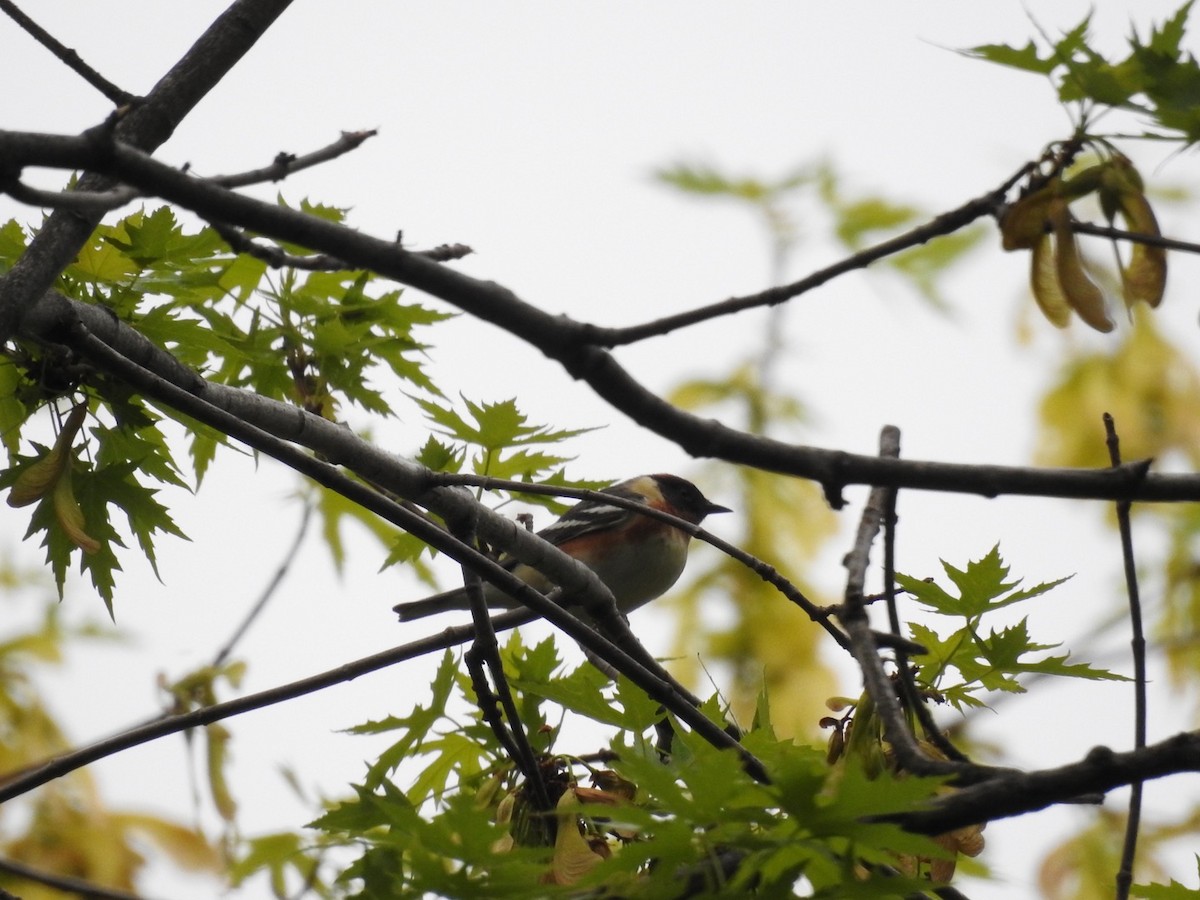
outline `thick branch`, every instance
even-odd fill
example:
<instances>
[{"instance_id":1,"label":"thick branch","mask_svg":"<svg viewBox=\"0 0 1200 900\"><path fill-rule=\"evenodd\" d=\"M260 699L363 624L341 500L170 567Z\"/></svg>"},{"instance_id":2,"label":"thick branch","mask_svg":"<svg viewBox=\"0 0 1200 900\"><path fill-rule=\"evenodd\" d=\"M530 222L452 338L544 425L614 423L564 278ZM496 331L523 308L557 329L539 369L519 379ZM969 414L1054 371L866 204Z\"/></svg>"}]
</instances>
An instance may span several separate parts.
<instances>
[{"instance_id":1,"label":"thick branch","mask_svg":"<svg viewBox=\"0 0 1200 900\"><path fill-rule=\"evenodd\" d=\"M1102 793L1134 783L1180 773L1200 771L1200 732L1180 734L1146 748L1118 753L1106 747L1095 747L1082 761L1056 768L1023 773L1008 771L996 777L943 795L927 810L882 817L900 824L908 830L932 835L987 821L1029 813L1088 794Z\"/></svg>"}]
</instances>

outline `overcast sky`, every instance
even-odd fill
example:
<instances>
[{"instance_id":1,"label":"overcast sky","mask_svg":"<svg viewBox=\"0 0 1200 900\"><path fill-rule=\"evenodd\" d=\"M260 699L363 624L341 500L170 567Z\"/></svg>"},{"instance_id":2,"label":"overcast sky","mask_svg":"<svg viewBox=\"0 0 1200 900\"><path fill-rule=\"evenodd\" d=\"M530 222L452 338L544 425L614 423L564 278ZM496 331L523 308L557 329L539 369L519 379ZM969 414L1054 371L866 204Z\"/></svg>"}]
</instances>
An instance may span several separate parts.
<instances>
[{"instance_id":1,"label":"overcast sky","mask_svg":"<svg viewBox=\"0 0 1200 900\"><path fill-rule=\"evenodd\" d=\"M938 212L991 189L1071 127L1043 80L957 56L951 48L998 42L1025 44L1037 22L1052 32L1078 22L1089 6L1080 2L714 3L297 3L182 126L158 156L206 175L242 170L328 144L341 130L379 128L379 135L349 157L253 193L351 206L354 227L421 247L462 241L477 253L455 266L505 285L545 309L604 324L632 323L767 286L769 254L757 221L737 208L687 199L655 185L650 172L673 161L703 162L765 178L830 159L851 191L876 192ZM900 425L908 458L1021 464L1032 451L1034 394L1068 343L1101 346L1113 340L1074 327L1063 334L1032 314L1024 257L1005 256L992 238L945 288L950 314L933 311L897 280L881 275L853 275L788 305L779 379L809 404L815 421L806 441L872 453L882 424ZM199 496L171 495L177 519L194 543L162 542L160 583L132 556L118 585L118 631L136 642L84 652L52 679L56 709L81 742L104 735L155 710L154 675L177 676L212 656L274 569L298 522L293 480L272 463L237 456L216 469ZM1070 644L1082 608L1115 584L1119 558L1096 505L1024 500L987 501L907 494L902 500L905 571L931 574L939 557L961 564L1000 541L1013 568L1033 582L1081 572L1034 621ZM310 810L289 796L276 767L293 765L302 784L336 796L381 746L332 731L410 708L427 676L412 668L370 676L316 698L234 720L235 792L247 797L241 826L246 834L301 825ZM365 547L338 581L315 535L280 597L240 646L251 665L245 689L259 690L383 649L412 635L394 626L390 605L420 591ZM488 327L462 320L437 337L432 370L447 391L486 401L516 396L534 419L565 427L607 426L571 445L576 476L617 478L644 471L696 471L678 450L614 414L537 353ZM125 90L146 92L226 4L127 0L121 6L42 0L29 10L48 29ZM1022 765L1068 762L1102 740L1123 746L1130 692L1110 686L1007 703L995 721ZM0 18L0 127L73 133L101 121L106 102L11 24ZM762 345L764 318L756 312L620 351L619 358L656 390L698 374L718 374ZM93 767L112 801L175 814L192 808L180 740L127 753ZM1088 814L1060 811L988 827L988 859L1011 881L967 888L973 898L1026 896L1037 856L1028 852L1034 827L1043 848ZM1175 339L1196 351L1197 304L1187 288L1191 262L1179 260L1161 316ZM1131 20L1162 19L1174 3L1100 3L1093 20L1103 46L1116 50ZM398 396L396 422L354 421L401 454L425 440L420 417ZM787 273L794 278L837 257L818 217L799 221L803 241ZM1194 185L1197 161L1152 150L1138 156L1151 180ZM70 582L64 612L72 620L104 613L86 583ZM213 886L155 881L148 890L175 897L211 897ZM1184 727L1162 698L1152 710L1152 740ZM1164 230L1195 241L1193 220L1163 213ZM0 218L36 222L40 214L0 198ZM22 513L8 513L3 533L15 548L27 523ZM815 579L836 591L842 545ZM1150 802L1167 803L1181 788L1180 780L1150 788ZM1188 847L1178 854L1180 878L1193 865ZM31 180L52 188L63 177L41 172ZM25 544L18 557L37 565L41 552ZM1021 346L1013 336L1023 320L1033 339Z\"/></svg>"}]
</instances>

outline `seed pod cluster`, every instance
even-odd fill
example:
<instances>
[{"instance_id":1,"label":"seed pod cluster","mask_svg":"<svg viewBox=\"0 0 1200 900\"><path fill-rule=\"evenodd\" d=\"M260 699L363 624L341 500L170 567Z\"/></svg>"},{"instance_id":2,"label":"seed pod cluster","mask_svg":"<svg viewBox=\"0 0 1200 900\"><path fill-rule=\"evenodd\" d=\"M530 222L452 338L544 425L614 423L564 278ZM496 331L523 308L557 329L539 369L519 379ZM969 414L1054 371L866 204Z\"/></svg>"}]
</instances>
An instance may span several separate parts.
<instances>
[{"instance_id":1,"label":"seed pod cluster","mask_svg":"<svg viewBox=\"0 0 1200 900\"><path fill-rule=\"evenodd\" d=\"M1075 237L1070 202L1095 194L1110 225L1119 217L1126 231L1158 237L1160 233L1156 217L1145 195L1141 177L1128 158L1112 151L1106 158L1067 178L1060 172L1041 181L1006 209L999 222L1005 251L1031 250L1031 285L1036 302L1047 319L1059 328L1068 325L1072 310L1093 329L1106 333L1115 328L1104 293L1087 272ZM1163 248L1133 241L1124 261L1117 249L1124 303L1128 309L1140 301L1156 308L1161 303L1166 281L1166 254Z\"/></svg>"}]
</instances>

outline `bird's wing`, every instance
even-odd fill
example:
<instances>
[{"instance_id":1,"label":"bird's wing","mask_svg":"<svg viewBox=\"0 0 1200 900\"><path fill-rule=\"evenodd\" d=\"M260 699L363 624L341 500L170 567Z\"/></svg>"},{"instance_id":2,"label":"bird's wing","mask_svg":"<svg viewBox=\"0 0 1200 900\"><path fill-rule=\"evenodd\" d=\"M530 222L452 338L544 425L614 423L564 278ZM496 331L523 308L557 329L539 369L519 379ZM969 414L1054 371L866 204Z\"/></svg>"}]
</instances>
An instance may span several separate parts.
<instances>
[{"instance_id":1,"label":"bird's wing","mask_svg":"<svg viewBox=\"0 0 1200 900\"><path fill-rule=\"evenodd\" d=\"M638 514L632 511L596 501L583 501L570 509L559 519L549 526L538 532L539 536L553 544L558 545L587 534L611 528L618 528Z\"/></svg>"}]
</instances>

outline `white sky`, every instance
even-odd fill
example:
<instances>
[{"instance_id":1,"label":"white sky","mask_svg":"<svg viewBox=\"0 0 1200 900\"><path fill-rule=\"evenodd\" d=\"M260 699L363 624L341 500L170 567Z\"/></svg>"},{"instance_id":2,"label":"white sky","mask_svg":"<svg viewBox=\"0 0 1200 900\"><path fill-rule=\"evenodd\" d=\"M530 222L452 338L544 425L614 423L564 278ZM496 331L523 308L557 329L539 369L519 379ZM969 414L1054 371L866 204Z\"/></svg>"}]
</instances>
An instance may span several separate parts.
<instances>
[{"instance_id":1,"label":"white sky","mask_svg":"<svg viewBox=\"0 0 1200 900\"><path fill-rule=\"evenodd\" d=\"M1034 77L964 59L945 48L1027 40L1033 29L1025 8L1051 31L1077 23L1089 6L1079 2L961 4L944 0L851 4L667 2L594 4L365 2L296 4L158 154L203 174L238 171L327 144L340 130L378 128L381 134L351 156L257 193L352 206L354 227L421 246L463 241L477 250L460 268L504 284L545 309L605 324L634 322L765 287L767 248L755 221L739 209L685 199L651 183L653 168L686 159L769 178L801 164L833 159L851 191L876 192L938 212L991 189L1070 127L1046 84ZM882 424L900 425L908 458L1019 464L1028 460L1033 431L1032 398L1068 342L1101 345L1111 340L1074 327L1064 335L1034 317L1032 345L1018 348L1013 327L1033 310L1024 288L1027 258L1002 255L992 240L946 285L952 316L934 313L891 277L853 275L789 305L781 377L816 413L812 443L872 453ZM155 710L155 675L174 677L212 656L272 573L296 526L293 480L273 462L235 458L214 470L199 497L172 496L175 516L194 543L161 542L162 585L130 554L117 588L118 631L136 643L84 651L51 679L55 708L81 742L107 734ZM1081 573L1034 615L1035 635L1070 642L1082 618L1118 582L1118 549L1095 506L1055 501L965 499L904 494L901 569L931 574L939 557L961 564L997 542L1027 583ZM245 834L300 826L310 811L287 794L276 768L293 765L303 785L337 796L381 745L331 731L409 708L427 683L425 671L413 666L371 676L317 697L234 720L234 793L246 799L241 822ZM282 592L239 648L250 664L245 690L261 690L397 644L414 634L396 627L389 607L417 590L366 547L338 582L315 536ZM574 445L576 474L599 478L689 468L679 451L611 413L535 352L491 328L462 321L438 335L434 370L449 392L492 401L517 396L533 419L563 426L608 425ZM226 4L126 0L118 15L109 5L45 0L29 8L43 25L121 87L144 93ZM1098 742L1127 747L1129 689L1107 686L1005 702L994 726L1021 764L1048 765L1070 761ZM0 102L3 128L70 133L101 121L106 103L7 21L0 20L0 79L11 87ZM758 312L624 350L619 357L655 389L723 369L760 346L764 318ZM192 804L180 739L126 753L93 767L112 802L177 814ZM973 898L1028 896L1038 852L1084 815L1060 811L989 826L987 859L1009 882L963 887ZM1175 338L1196 351L1196 306L1185 288L1191 262L1179 260L1162 314ZM1113 50L1131 20L1162 19L1173 3L1098 3L1094 29ZM821 222L809 216L789 275L796 277L837 257ZM403 454L423 443L423 422L397 397L398 421L371 424L376 435ZM1146 172L1176 184L1195 182L1195 157L1167 158L1141 154ZM70 582L63 613L71 620L104 615L86 583ZM1161 695L1152 704L1152 740L1185 726ZM212 884L153 881L147 890L179 898L211 896ZM837 591L843 542L815 579ZM1150 803L1167 804L1185 785L1179 778L1148 789ZM1166 231L1195 240L1192 223L1166 211ZM0 199L0 217L35 221L39 214ZM16 545L27 521L10 512L4 534ZM1191 847L1182 849L1177 877L1192 869ZM37 565L41 551L23 545L19 557ZM39 172L36 183L56 187L60 177Z\"/></svg>"}]
</instances>

